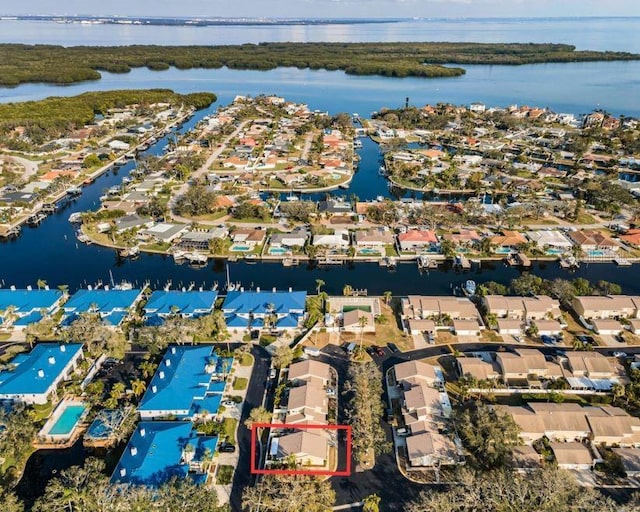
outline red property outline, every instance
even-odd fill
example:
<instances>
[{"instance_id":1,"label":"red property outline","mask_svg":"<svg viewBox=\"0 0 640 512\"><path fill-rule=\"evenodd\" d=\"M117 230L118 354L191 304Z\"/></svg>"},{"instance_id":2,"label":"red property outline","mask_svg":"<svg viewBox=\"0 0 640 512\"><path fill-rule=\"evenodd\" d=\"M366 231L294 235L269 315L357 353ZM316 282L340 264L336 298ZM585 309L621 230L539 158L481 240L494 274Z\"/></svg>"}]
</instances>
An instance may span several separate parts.
<instances>
[{"instance_id":1,"label":"red property outline","mask_svg":"<svg viewBox=\"0 0 640 512\"><path fill-rule=\"evenodd\" d=\"M251 474L295 475L328 476L351 476L352 428L350 425L317 425L297 424L275 423L254 423L251 427L251 461L250 470ZM259 469L255 467L256 461L256 428L296 429L300 430L307 429L342 430L346 430L346 454L347 462L345 471L313 470L304 470L300 469L296 470L276 469Z\"/></svg>"}]
</instances>

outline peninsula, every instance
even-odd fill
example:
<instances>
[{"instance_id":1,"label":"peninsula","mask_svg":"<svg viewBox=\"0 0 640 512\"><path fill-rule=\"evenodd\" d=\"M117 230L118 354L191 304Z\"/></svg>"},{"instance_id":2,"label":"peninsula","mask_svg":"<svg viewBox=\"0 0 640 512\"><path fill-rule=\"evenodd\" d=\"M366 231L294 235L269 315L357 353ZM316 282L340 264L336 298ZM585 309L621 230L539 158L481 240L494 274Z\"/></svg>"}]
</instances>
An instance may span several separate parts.
<instances>
[{"instance_id":1,"label":"peninsula","mask_svg":"<svg viewBox=\"0 0 640 512\"><path fill-rule=\"evenodd\" d=\"M397 77L456 77L466 73L462 67L445 65L451 63L459 65L469 64L517 65L538 63L625 60L640 60L640 55L626 52L577 51L573 45L549 44L436 42L386 43L270 43L210 46L162 46L146 45L104 47L4 44L0 45L0 85L16 86L22 83L37 82L65 84L101 79L100 71L127 73L133 68L144 67L154 70L164 70L173 66L182 69L204 68L213 69L224 67L235 69L267 70L283 67L338 70L355 75L375 75Z\"/></svg>"}]
</instances>

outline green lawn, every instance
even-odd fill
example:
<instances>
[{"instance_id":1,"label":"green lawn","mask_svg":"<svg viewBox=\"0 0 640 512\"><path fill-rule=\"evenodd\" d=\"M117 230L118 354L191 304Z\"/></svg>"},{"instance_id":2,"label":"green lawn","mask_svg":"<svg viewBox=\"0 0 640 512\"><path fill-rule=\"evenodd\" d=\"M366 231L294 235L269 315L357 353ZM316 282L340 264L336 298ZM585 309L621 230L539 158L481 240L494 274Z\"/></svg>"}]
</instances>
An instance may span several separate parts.
<instances>
[{"instance_id":1,"label":"green lawn","mask_svg":"<svg viewBox=\"0 0 640 512\"><path fill-rule=\"evenodd\" d=\"M247 388L248 380L247 378L241 377L236 377L233 382L232 386L234 390L244 390Z\"/></svg>"},{"instance_id":2,"label":"green lawn","mask_svg":"<svg viewBox=\"0 0 640 512\"><path fill-rule=\"evenodd\" d=\"M247 353L243 353L239 359L239 362L240 366L245 366L243 367L251 366L253 363L254 359L252 355Z\"/></svg>"}]
</instances>

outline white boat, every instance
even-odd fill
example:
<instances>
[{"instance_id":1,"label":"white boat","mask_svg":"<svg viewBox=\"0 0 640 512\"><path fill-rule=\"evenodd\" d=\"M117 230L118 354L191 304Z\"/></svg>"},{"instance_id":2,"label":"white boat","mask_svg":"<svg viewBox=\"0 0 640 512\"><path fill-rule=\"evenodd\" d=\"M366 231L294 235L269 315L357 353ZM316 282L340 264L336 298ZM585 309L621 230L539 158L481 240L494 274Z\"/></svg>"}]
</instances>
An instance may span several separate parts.
<instances>
[{"instance_id":1,"label":"white boat","mask_svg":"<svg viewBox=\"0 0 640 512\"><path fill-rule=\"evenodd\" d=\"M206 255L196 252L191 252L184 255L185 259L192 265L206 265L208 261L208 257Z\"/></svg>"},{"instance_id":2,"label":"white boat","mask_svg":"<svg viewBox=\"0 0 640 512\"><path fill-rule=\"evenodd\" d=\"M300 198L297 196L292 194L286 197L286 199L287 201L292 202L300 201Z\"/></svg>"},{"instance_id":3,"label":"white boat","mask_svg":"<svg viewBox=\"0 0 640 512\"><path fill-rule=\"evenodd\" d=\"M363 145L361 141L359 140L355 140L354 143L354 148L358 149L363 147Z\"/></svg>"},{"instance_id":4,"label":"white boat","mask_svg":"<svg viewBox=\"0 0 640 512\"><path fill-rule=\"evenodd\" d=\"M78 186L72 186L67 189L67 193L70 195L81 195L82 193L82 188Z\"/></svg>"},{"instance_id":5,"label":"white boat","mask_svg":"<svg viewBox=\"0 0 640 512\"><path fill-rule=\"evenodd\" d=\"M475 295L476 289L476 285L475 281L471 280L467 280L466 282L463 290L466 294L471 296Z\"/></svg>"},{"instance_id":6,"label":"white boat","mask_svg":"<svg viewBox=\"0 0 640 512\"><path fill-rule=\"evenodd\" d=\"M68 221L71 223L81 223L82 221L82 212L74 212L69 216Z\"/></svg>"}]
</instances>

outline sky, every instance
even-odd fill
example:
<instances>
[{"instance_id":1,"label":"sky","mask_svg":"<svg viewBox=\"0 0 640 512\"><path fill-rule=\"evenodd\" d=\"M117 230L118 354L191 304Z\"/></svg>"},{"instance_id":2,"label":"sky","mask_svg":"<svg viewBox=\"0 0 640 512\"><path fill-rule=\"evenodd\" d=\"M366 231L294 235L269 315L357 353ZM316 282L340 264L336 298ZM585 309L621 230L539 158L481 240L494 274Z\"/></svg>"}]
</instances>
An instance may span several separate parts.
<instances>
[{"instance_id":1,"label":"sky","mask_svg":"<svg viewBox=\"0 0 640 512\"><path fill-rule=\"evenodd\" d=\"M103 15L213 17L309 17L324 18L357 17L369 18L400 17L553 17L576 16L640 16L640 0L409 0L191 0L0 0L0 15L33 14L64 14Z\"/></svg>"}]
</instances>

